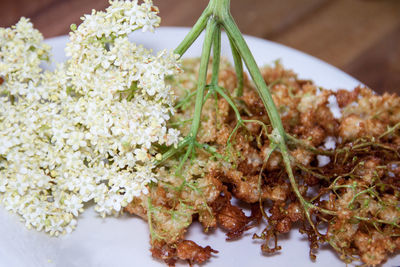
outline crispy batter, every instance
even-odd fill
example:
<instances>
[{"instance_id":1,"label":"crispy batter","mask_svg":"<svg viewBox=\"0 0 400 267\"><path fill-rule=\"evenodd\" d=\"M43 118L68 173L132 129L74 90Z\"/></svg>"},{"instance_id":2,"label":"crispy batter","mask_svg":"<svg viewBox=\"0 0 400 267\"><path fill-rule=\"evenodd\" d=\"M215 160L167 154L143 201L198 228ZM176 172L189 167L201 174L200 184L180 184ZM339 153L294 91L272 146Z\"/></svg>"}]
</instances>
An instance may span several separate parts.
<instances>
[{"instance_id":1,"label":"crispy batter","mask_svg":"<svg viewBox=\"0 0 400 267\"><path fill-rule=\"evenodd\" d=\"M163 260L170 266L175 266L175 263L179 260L183 260L188 262L191 267L193 263L200 264L208 260L212 255L212 253L218 253L218 251L212 249L210 246L202 247L198 245L194 242L190 240L181 240L172 246L163 242L153 242L151 250L153 257L155 257Z\"/></svg>"},{"instance_id":2,"label":"crispy batter","mask_svg":"<svg viewBox=\"0 0 400 267\"><path fill-rule=\"evenodd\" d=\"M218 253L218 251L214 250L209 246L204 247L204 248L198 245L194 242L189 240L185 240L177 244L177 256L178 258L183 260L187 260L191 263L194 262L198 263L202 263L207 260L211 257L211 253Z\"/></svg>"},{"instance_id":3,"label":"crispy batter","mask_svg":"<svg viewBox=\"0 0 400 267\"><path fill-rule=\"evenodd\" d=\"M157 185L149 188L151 202L145 194L134 200L125 210L151 221L152 231L152 251L154 256L172 264L179 259L200 263L210 258L211 253L216 253L210 247L202 248L191 241L184 240L185 231L194 218L201 222L205 230L219 226L227 231L227 239L237 238L259 221L263 214L269 225L258 238L264 239L263 251L272 253L280 249L275 241L275 249L268 246L270 240L290 231L294 223L300 223L302 232L308 235L310 243L310 257L315 258L313 252L320 243L327 242L347 261L358 259L371 266L384 262L388 255L400 250L400 153L399 123L400 119L400 98L395 95L378 96L369 89L360 87L351 92L343 90L335 92L319 88L310 81L298 79L294 73L278 64L261 70L266 82L271 88L273 99L280 113L285 130L298 141L288 143L295 175L300 193L317 207L329 210L329 215L317 209L310 211L316 225L325 226L326 234L317 233L308 223L304 209L297 199L289 182L279 151L274 151L268 136L272 130L263 103L246 77L243 96L235 99L242 120L252 120L239 126L236 115L226 100L221 97L210 97L204 104L198 141L214 148L219 157L199 149L195 162L184 164L184 182L176 178L173 171L178 162L171 161L162 167L162 179ZM195 88L196 73L198 61L190 60L183 63L186 73L176 78L175 87L180 107L173 120L184 135L190 130L189 120L194 112L193 98L188 99L186 89ZM220 74L220 84L231 95L237 86L235 71L224 61ZM231 197L252 205L252 216L246 217L241 209L231 204ZM329 106L332 98L336 99L340 109L341 117L333 116ZM259 207L270 205L267 213Z\"/></svg>"},{"instance_id":4,"label":"crispy batter","mask_svg":"<svg viewBox=\"0 0 400 267\"><path fill-rule=\"evenodd\" d=\"M243 232L247 229L247 225L250 219L246 217L243 211L239 208L228 203L218 212L217 217L218 223L223 229L228 230L227 236L229 240L240 237Z\"/></svg>"}]
</instances>

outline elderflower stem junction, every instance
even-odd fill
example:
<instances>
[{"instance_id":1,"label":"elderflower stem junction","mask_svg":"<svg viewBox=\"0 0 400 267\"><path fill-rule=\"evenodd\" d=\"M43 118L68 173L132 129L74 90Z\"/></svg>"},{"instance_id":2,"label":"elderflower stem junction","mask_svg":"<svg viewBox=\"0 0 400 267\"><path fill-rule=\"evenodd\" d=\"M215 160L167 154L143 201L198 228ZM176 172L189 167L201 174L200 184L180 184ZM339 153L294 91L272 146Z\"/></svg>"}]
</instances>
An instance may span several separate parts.
<instances>
[{"instance_id":1,"label":"elderflower stem junction","mask_svg":"<svg viewBox=\"0 0 400 267\"><path fill-rule=\"evenodd\" d=\"M243 81L242 60L243 60L256 87L258 93L265 107L271 122L275 138L271 139L271 143L276 143L283 158L285 166L292 188L304 209L308 220L313 228L315 227L310 216L310 210L315 206L306 201L300 192L297 183L293 174L290 157L286 143L287 135L285 131L278 111L273 101L269 88L266 84L261 74L257 64L247 44L230 13L230 0L210 0L209 4L189 33L175 50L176 53L182 56L198 37L207 25L206 35L203 47L199 72L199 83L197 93L195 111L189 138L193 140L189 144L189 150L192 150L198 130L202 107L204 102L203 98L205 85L205 80L204 76L207 71L207 65L210 55L210 48L214 38L214 47L213 47L215 59L213 71L211 88L215 85L218 74L218 70L215 66L219 61L219 51L221 48L216 38L220 38L220 32L216 35L210 34L210 27L223 27L227 34L231 44L234 60L236 72L238 73L238 87L235 95L239 97L242 93ZM180 145L178 148L168 152L163 158L164 160L176 153L185 146ZM183 159L183 161L187 160L188 152Z\"/></svg>"}]
</instances>

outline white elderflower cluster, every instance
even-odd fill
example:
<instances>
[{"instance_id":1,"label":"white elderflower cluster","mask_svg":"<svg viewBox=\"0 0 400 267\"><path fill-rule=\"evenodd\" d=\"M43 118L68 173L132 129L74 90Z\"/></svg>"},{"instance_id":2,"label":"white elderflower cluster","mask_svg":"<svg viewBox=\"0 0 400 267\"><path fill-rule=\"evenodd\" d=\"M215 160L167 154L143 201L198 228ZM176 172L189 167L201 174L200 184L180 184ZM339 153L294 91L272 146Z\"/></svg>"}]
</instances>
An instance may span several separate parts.
<instances>
[{"instance_id":1,"label":"white elderflower cluster","mask_svg":"<svg viewBox=\"0 0 400 267\"><path fill-rule=\"evenodd\" d=\"M42 42L43 38L39 31L33 28L29 20L25 18L22 18L16 25L11 28L1 28L0 33L0 84L2 84L0 88L0 94L8 94L24 96L30 98L36 96L36 83L39 81L42 70L39 66L42 60L48 60L50 47Z\"/></svg>"},{"instance_id":2,"label":"white elderflower cluster","mask_svg":"<svg viewBox=\"0 0 400 267\"><path fill-rule=\"evenodd\" d=\"M156 147L176 145L180 138L178 130L167 128L167 122L173 112L173 92L165 82L166 76L175 74L179 70L176 55L164 51L154 55L148 50L129 41L128 34L138 29L151 30L158 25L160 20L150 0L140 4L136 1L110 1L110 7L104 12L93 11L91 15L86 15L78 29L73 25L66 51L70 58L53 72L43 72L39 65L48 55L49 48L43 44L41 34L24 18L12 29L0 29L0 73L1 77L0 94L0 200L7 209L21 215L28 226L54 234L69 232L76 226L76 217L83 211L85 203L93 200L96 204L95 208L102 216L119 213L134 197L147 192L146 184L157 181L155 162L159 155Z\"/></svg>"}]
</instances>

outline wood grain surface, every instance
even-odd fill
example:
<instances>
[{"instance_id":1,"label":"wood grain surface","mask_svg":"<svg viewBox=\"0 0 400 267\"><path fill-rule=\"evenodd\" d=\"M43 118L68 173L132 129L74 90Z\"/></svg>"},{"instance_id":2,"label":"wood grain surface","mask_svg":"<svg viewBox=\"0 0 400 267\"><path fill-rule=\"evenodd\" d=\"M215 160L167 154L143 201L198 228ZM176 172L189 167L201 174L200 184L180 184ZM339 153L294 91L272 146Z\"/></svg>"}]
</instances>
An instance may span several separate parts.
<instances>
[{"instance_id":1,"label":"wood grain surface","mask_svg":"<svg viewBox=\"0 0 400 267\"><path fill-rule=\"evenodd\" d=\"M379 92L396 92L400 95L400 0L232 0L232 13L243 33L275 41L308 53L338 67ZM81 15L89 12L93 9L104 9L109 3L105 0L0 0L0 26L5 27L16 23L21 16L29 17L37 28L47 37L51 37L68 33L70 24L74 23L79 24ZM162 20L162 26L192 26L208 2L207 0L152 0L159 7Z\"/></svg>"}]
</instances>

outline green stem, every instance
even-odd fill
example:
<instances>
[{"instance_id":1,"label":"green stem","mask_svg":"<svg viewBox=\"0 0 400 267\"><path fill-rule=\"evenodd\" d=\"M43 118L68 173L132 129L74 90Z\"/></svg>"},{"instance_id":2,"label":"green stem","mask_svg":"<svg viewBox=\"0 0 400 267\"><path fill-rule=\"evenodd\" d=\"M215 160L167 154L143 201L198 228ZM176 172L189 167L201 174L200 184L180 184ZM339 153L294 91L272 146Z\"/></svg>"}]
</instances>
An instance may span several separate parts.
<instances>
[{"instance_id":1,"label":"green stem","mask_svg":"<svg viewBox=\"0 0 400 267\"><path fill-rule=\"evenodd\" d=\"M180 141L176 147L172 147L166 152L162 155L162 159L161 160L156 163L159 164L160 164L164 162L168 159L172 157L177 153L180 151L190 143L190 139L188 138L186 138L181 141Z\"/></svg>"},{"instance_id":2,"label":"green stem","mask_svg":"<svg viewBox=\"0 0 400 267\"><path fill-rule=\"evenodd\" d=\"M229 12L230 8L230 0L210 0L209 6L206 8L210 8L211 12L212 10L212 15L213 15L219 20L217 21L222 21L227 17L225 16L231 12Z\"/></svg>"},{"instance_id":3,"label":"green stem","mask_svg":"<svg viewBox=\"0 0 400 267\"><path fill-rule=\"evenodd\" d=\"M216 158L220 159L224 159L224 157L220 154L218 153L216 148L212 146L205 143L201 143L195 142L196 146L206 151L212 155Z\"/></svg>"},{"instance_id":4,"label":"green stem","mask_svg":"<svg viewBox=\"0 0 400 267\"><path fill-rule=\"evenodd\" d=\"M212 86L216 86L218 85L219 71L220 64L221 44L221 29L219 24L218 26L217 24L214 38L213 49L213 60L212 77L211 84Z\"/></svg>"},{"instance_id":5,"label":"green stem","mask_svg":"<svg viewBox=\"0 0 400 267\"><path fill-rule=\"evenodd\" d=\"M241 123L243 121L242 119L239 111L232 99L228 96L220 86L216 86L215 85L214 90L219 94L226 100L233 110L236 116L238 122Z\"/></svg>"},{"instance_id":6,"label":"green stem","mask_svg":"<svg viewBox=\"0 0 400 267\"><path fill-rule=\"evenodd\" d=\"M183 158L180 162L179 166L178 166L176 171L175 173L178 177L181 173L181 171L184 165L184 164L188 159L190 155L193 150L194 146L194 142L192 141L195 139L190 139L193 140L189 143L188 148L186 152L183 157Z\"/></svg>"},{"instance_id":7,"label":"green stem","mask_svg":"<svg viewBox=\"0 0 400 267\"><path fill-rule=\"evenodd\" d=\"M185 105L196 93L196 91L193 91L188 94L187 95L184 99L180 101L175 105L175 109L178 109Z\"/></svg>"},{"instance_id":8,"label":"green stem","mask_svg":"<svg viewBox=\"0 0 400 267\"><path fill-rule=\"evenodd\" d=\"M324 150L313 147L315 146L310 145L304 141L293 136L289 134L286 134L286 138L291 142L294 144L298 145L316 154L322 155L331 156L335 154L335 151Z\"/></svg>"},{"instance_id":9,"label":"green stem","mask_svg":"<svg viewBox=\"0 0 400 267\"><path fill-rule=\"evenodd\" d=\"M266 108L269 117L271 121L272 126L277 129L283 142L286 135L280 117L279 113L273 101L273 99L268 87L267 86L255 60L241 33L237 27L230 14L228 19L223 21L223 24L225 28L242 57L256 86L256 88Z\"/></svg>"},{"instance_id":10,"label":"green stem","mask_svg":"<svg viewBox=\"0 0 400 267\"><path fill-rule=\"evenodd\" d=\"M199 36L206 26L209 19L210 13L211 15L209 7L207 7L202 14L190 31L183 40L174 51L174 53L180 55L181 57L194 42Z\"/></svg>"},{"instance_id":11,"label":"green stem","mask_svg":"<svg viewBox=\"0 0 400 267\"><path fill-rule=\"evenodd\" d=\"M203 101L206 84L207 76L208 64L209 62L213 36L217 26L216 19L210 18L207 24L205 40L203 46L199 70L198 79L197 91L196 95L195 106L193 121L191 127L190 134L190 138L196 139L197 134L200 126L201 114L204 101Z\"/></svg>"},{"instance_id":12,"label":"green stem","mask_svg":"<svg viewBox=\"0 0 400 267\"><path fill-rule=\"evenodd\" d=\"M391 133L393 133L398 129L400 128L400 122L398 123L392 127L388 127L390 128L384 133L377 138L380 139Z\"/></svg>"},{"instance_id":13,"label":"green stem","mask_svg":"<svg viewBox=\"0 0 400 267\"><path fill-rule=\"evenodd\" d=\"M277 147L276 144L272 144L270 148L270 150L263 161L263 163L259 174L258 181L258 196L259 206L262 214L264 218L268 221L269 218L268 217L265 212L263 205L262 196L262 174L270 157Z\"/></svg>"},{"instance_id":14,"label":"green stem","mask_svg":"<svg viewBox=\"0 0 400 267\"><path fill-rule=\"evenodd\" d=\"M240 55L231 38L229 38L230 45L234 62L235 70L237 78L237 87L235 90L235 97L241 97L243 94L244 81L243 68L242 60L241 55Z\"/></svg>"},{"instance_id":15,"label":"green stem","mask_svg":"<svg viewBox=\"0 0 400 267\"><path fill-rule=\"evenodd\" d=\"M314 176L318 178L319 179L321 179L329 182L330 178L321 174L320 174L316 172L314 172L301 164L296 164L297 167L305 172L309 173Z\"/></svg>"}]
</instances>

